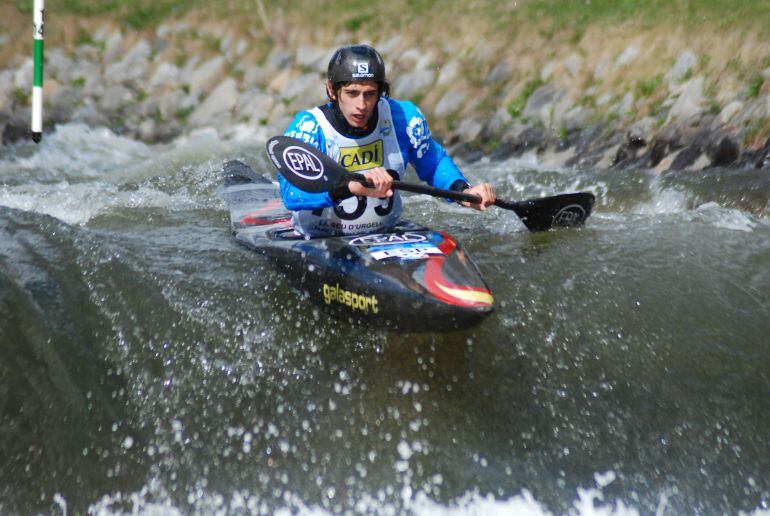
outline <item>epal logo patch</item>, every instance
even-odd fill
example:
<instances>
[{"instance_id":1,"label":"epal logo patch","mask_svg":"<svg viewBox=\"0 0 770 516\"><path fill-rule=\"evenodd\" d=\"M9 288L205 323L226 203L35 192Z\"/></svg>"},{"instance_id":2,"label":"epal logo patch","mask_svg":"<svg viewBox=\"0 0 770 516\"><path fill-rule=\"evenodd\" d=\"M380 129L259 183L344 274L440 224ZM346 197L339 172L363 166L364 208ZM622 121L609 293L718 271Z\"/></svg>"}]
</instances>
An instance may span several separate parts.
<instances>
[{"instance_id":1,"label":"epal logo patch","mask_svg":"<svg viewBox=\"0 0 770 516\"><path fill-rule=\"evenodd\" d=\"M346 170L353 172L370 169L379 166L383 166L383 144L382 140L378 140L370 144L359 147L340 147L339 162Z\"/></svg>"},{"instance_id":2,"label":"epal logo patch","mask_svg":"<svg viewBox=\"0 0 770 516\"><path fill-rule=\"evenodd\" d=\"M421 158L428 149L429 145L429 133L424 118L416 116L410 120L407 129L407 134L409 137L411 145L417 152L417 157Z\"/></svg>"},{"instance_id":3,"label":"epal logo patch","mask_svg":"<svg viewBox=\"0 0 770 516\"><path fill-rule=\"evenodd\" d=\"M283 152L283 160L289 170L294 174L302 178L309 180L314 180L320 178L324 171L323 165L318 158L303 148L296 146L289 146Z\"/></svg>"}]
</instances>

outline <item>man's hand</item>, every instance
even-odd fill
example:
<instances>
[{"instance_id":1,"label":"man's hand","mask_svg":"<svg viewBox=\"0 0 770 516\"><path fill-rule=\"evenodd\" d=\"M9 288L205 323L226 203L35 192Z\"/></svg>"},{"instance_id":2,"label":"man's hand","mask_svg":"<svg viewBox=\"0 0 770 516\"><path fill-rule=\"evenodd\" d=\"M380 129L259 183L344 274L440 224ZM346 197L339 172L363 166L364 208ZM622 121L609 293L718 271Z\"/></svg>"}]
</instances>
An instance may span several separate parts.
<instances>
[{"instance_id":1,"label":"man's hand","mask_svg":"<svg viewBox=\"0 0 770 516\"><path fill-rule=\"evenodd\" d=\"M481 202L475 204L467 202L462 202L461 205L481 211L485 211L488 206L494 204L496 197L494 190L491 184L487 183L483 183L470 188L463 191L463 193L475 195L481 198Z\"/></svg>"},{"instance_id":2,"label":"man's hand","mask_svg":"<svg viewBox=\"0 0 770 516\"><path fill-rule=\"evenodd\" d=\"M348 188L353 195L383 198L384 197L390 197L394 194L392 189L393 181L393 177L382 167L377 167L364 173L363 176L374 184L374 188L367 188L362 184L356 181L349 181Z\"/></svg>"}]
</instances>

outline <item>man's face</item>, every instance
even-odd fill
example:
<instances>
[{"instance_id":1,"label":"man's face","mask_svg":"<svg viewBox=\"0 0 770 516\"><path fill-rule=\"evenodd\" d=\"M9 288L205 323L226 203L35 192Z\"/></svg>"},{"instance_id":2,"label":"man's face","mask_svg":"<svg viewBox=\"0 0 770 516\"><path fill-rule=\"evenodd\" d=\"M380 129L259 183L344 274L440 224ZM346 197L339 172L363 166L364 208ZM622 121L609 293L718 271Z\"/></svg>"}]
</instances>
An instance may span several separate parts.
<instances>
[{"instance_id":1,"label":"man's face","mask_svg":"<svg viewBox=\"0 0 770 516\"><path fill-rule=\"evenodd\" d=\"M374 81L364 81L360 82L354 82L340 88L338 92L338 101L339 107L346 120L352 127L361 128L365 127L372 116L378 100L378 84Z\"/></svg>"}]
</instances>

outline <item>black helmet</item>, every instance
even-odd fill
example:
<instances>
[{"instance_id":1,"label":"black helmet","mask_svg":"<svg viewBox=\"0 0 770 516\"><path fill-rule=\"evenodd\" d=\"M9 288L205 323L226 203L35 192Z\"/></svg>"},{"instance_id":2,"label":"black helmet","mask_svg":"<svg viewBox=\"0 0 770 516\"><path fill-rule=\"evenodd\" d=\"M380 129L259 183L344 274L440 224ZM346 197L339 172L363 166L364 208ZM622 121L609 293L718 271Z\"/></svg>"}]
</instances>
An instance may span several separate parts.
<instances>
[{"instance_id":1,"label":"black helmet","mask_svg":"<svg viewBox=\"0 0 770 516\"><path fill-rule=\"evenodd\" d=\"M383 59L375 49L367 45L350 45L338 49L333 55L329 63L327 76L333 87L339 83L358 81L374 81L380 84L380 94L388 95L389 85L386 79L385 66Z\"/></svg>"}]
</instances>

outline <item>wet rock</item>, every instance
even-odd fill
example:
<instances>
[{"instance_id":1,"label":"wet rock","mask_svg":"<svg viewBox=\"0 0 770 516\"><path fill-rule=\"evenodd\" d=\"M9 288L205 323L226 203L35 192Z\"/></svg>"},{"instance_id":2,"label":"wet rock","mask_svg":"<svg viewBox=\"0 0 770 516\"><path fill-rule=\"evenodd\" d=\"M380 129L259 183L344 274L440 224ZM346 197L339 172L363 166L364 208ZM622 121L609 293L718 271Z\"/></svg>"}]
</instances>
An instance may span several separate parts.
<instances>
[{"instance_id":1,"label":"wet rock","mask_svg":"<svg viewBox=\"0 0 770 516\"><path fill-rule=\"evenodd\" d=\"M715 166L728 166L734 163L738 160L740 152L740 147L737 141L726 135L719 138L718 136L709 143L706 149L706 153L711 162Z\"/></svg>"},{"instance_id":2,"label":"wet rock","mask_svg":"<svg viewBox=\"0 0 770 516\"><path fill-rule=\"evenodd\" d=\"M634 148L644 147L651 141L656 122L654 118L650 117L645 117L633 123L629 128L626 134L629 145Z\"/></svg>"},{"instance_id":3,"label":"wet rock","mask_svg":"<svg viewBox=\"0 0 770 516\"><path fill-rule=\"evenodd\" d=\"M44 113L49 120L54 123L64 123L70 120L73 116L82 99L81 91L73 87L67 86L63 86L58 89L48 97L49 101L47 106L45 106Z\"/></svg>"},{"instance_id":4,"label":"wet rock","mask_svg":"<svg viewBox=\"0 0 770 516\"><path fill-rule=\"evenodd\" d=\"M29 139L31 136L28 120L24 120L17 118L12 118L14 119L7 120L2 127L2 133L0 133L0 143L3 145L7 145L22 140Z\"/></svg>"},{"instance_id":5,"label":"wet rock","mask_svg":"<svg viewBox=\"0 0 770 516\"><path fill-rule=\"evenodd\" d=\"M693 144L681 150L676 156L670 166L670 170L683 170L693 165L698 158L703 154L703 150L700 144Z\"/></svg>"}]
</instances>

